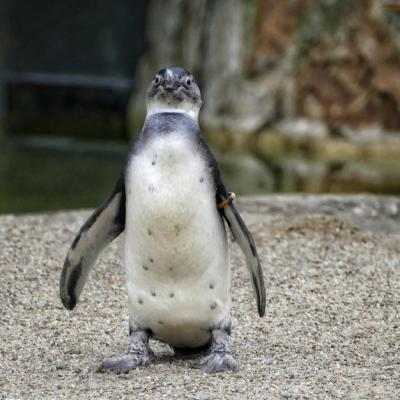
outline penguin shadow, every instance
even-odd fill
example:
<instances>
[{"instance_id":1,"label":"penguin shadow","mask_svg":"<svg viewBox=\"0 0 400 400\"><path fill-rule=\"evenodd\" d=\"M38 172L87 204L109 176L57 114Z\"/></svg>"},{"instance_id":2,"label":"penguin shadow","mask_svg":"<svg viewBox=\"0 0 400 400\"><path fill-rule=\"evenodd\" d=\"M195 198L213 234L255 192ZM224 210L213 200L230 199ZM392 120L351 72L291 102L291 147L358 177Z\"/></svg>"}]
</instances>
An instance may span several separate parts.
<instances>
[{"instance_id":1,"label":"penguin shadow","mask_svg":"<svg viewBox=\"0 0 400 400\"><path fill-rule=\"evenodd\" d=\"M191 368L197 369L199 368L198 364L202 357L206 356L209 352L211 344L211 340L210 342L200 347L194 348L178 348L171 346L173 354L165 354L157 355L154 361L155 364L169 364L173 363L177 361L189 361Z\"/></svg>"}]
</instances>

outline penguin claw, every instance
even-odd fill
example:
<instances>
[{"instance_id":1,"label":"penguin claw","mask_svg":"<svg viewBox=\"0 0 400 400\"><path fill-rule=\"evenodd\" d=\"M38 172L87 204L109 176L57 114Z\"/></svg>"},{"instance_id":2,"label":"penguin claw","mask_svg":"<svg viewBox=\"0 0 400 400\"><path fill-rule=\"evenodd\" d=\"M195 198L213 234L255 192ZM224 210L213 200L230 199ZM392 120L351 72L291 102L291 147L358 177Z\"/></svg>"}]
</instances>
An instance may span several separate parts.
<instances>
[{"instance_id":1,"label":"penguin claw","mask_svg":"<svg viewBox=\"0 0 400 400\"><path fill-rule=\"evenodd\" d=\"M213 352L207 356L202 359L198 365L200 369L207 373L212 373L221 372L229 370L238 370L238 363L230 352Z\"/></svg>"},{"instance_id":2,"label":"penguin claw","mask_svg":"<svg viewBox=\"0 0 400 400\"><path fill-rule=\"evenodd\" d=\"M150 365L154 358L151 354L146 354L130 353L125 355L111 358L104 360L100 367L98 368L97 372L113 372L118 374L123 373L127 373L130 371L139 367L144 367Z\"/></svg>"}]
</instances>

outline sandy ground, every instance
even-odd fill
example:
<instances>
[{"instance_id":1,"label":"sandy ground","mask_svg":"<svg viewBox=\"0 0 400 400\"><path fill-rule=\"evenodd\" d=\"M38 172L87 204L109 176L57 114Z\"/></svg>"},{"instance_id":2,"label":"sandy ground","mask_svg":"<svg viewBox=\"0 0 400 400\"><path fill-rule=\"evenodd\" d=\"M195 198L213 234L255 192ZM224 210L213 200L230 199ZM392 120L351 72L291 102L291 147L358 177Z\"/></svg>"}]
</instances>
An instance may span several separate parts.
<instances>
[{"instance_id":1,"label":"sandy ground","mask_svg":"<svg viewBox=\"0 0 400 400\"><path fill-rule=\"evenodd\" d=\"M127 297L120 254L120 238L107 248L90 277L76 310L72 312L63 309L58 296L58 281L64 258L73 236L88 215L86 211L42 215L0 216L0 399L7 399L248 399L396 399L400 398L400 229L399 202L397 198L353 197L264 197L245 198L240 204L244 216L254 234L264 267L267 290L267 310L264 318L258 318L242 256L236 244L231 243L233 276L233 328L231 340L240 366L239 371L209 376L193 368L196 358L176 358L168 345L152 342L158 360L147 369L140 369L125 375L101 374L95 371L103 358L125 352L128 341Z\"/></svg>"}]
</instances>

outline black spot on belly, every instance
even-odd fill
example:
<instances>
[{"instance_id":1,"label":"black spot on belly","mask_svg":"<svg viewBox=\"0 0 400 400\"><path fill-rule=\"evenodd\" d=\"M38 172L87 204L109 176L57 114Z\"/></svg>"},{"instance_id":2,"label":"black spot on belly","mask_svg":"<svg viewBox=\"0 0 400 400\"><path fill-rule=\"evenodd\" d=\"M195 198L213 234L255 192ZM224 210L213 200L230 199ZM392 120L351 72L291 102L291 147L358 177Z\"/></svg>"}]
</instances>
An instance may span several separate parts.
<instances>
[{"instance_id":1,"label":"black spot on belly","mask_svg":"<svg viewBox=\"0 0 400 400\"><path fill-rule=\"evenodd\" d=\"M149 228L148 231L147 231L149 236L153 235L152 234L152 232Z\"/></svg>"},{"instance_id":2,"label":"black spot on belly","mask_svg":"<svg viewBox=\"0 0 400 400\"><path fill-rule=\"evenodd\" d=\"M153 289L151 292L151 296L155 297L156 295L156 293Z\"/></svg>"},{"instance_id":3,"label":"black spot on belly","mask_svg":"<svg viewBox=\"0 0 400 400\"><path fill-rule=\"evenodd\" d=\"M174 297L174 293L171 292L169 295L170 298L173 298Z\"/></svg>"},{"instance_id":4,"label":"black spot on belly","mask_svg":"<svg viewBox=\"0 0 400 400\"><path fill-rule=\"evenodd\" d=\"M154 259L150 257L149 260L152 264L154 261Z\"/></svg>"},{"instance_id":5,"label":"black spot on belly","mask_svg":"<svg viewBox=\"0 0 400 400\"><path fill-rule=\"evenodd\" d=\"M155 161L152 161L152 162L153 167L156 163Z\"/></svg>"},{"instance_id":6,"label":"black spot on belly","mask_svg":"<svg viewBox=\"0 0 400 400\"><path fill-rule=\"evenodd\" d=\"M179 224L175 224L174 226L175 232L175 236L178 236L180 234L181 230L181 228Z\"/></svg>"},{"instance_id":7,"label":"black spot on belly","mask_svg":"<svg viewBox=\"0 0 400 400\"><path fill-rule=\"evenodd\" d=\"M165 323L162 321L158 321L158 324L163 325Z\"/></svg>"},{"instance_id":8,"label":"black spot on belly","mask_svg":"<svg viewBox=\"0 0 400 400\"><path fill-rule=\"evenodd\" d=\"M147 271L148 270L148 266L143 264L142 267L143 269Z\"/></svg>"},{"instance_id":9,"label":"black spot on belly","mask_svg":"<svg viewBox=\"0 0 400 400\"><path fill-rule=\"evenodd\" d=\"M212 283L210 283L209 286L210 289L214 289L215 287L216 286Z\"/></svg>"},{"instance_id":10,"label":"black spot on belly","mask_svg":"<svg viewBox=\"0 0 400 400\"><path fill-rule=\"evenodd\" d=\"M143 300L140 298L139 297L138 302L139 304L143 304Z\"/></svg>"},{"instance_id":11,"label":"black spot on belly","mask_svg":"<svg viewBox=\"0 0 400 400\"><path fill-rule=\"evenodd\" d=\"M214 300L214 302L210 304L210 308L211 310L215 310L217 306L217 304Z\"/></svg>"},{"instance_id":12,"label":"black spot on belly","mask_svg":"<svg viewBox=\"0 0 400 400\"><path fill-rule=\"evenodd\" d=\"M201 184L204 180L204 178L202 176L199 181L200 181Z\"/></svg>"}]
</instances>

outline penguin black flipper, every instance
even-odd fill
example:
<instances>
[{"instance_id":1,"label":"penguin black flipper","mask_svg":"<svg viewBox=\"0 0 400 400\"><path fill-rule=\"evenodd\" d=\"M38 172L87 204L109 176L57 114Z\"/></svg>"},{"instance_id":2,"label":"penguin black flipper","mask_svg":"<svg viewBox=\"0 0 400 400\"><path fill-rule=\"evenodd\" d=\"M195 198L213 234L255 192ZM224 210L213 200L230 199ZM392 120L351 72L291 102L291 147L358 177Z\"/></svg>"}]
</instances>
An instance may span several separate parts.
<instances>
[{"instance_id":1,"label":"penguin black flipper","mask_svg":"<svg viewBox=\"0 0 400 400\"><path fill-rule=\"evenodd\" d=\"M263 275L262 268L259 259L254 241L252 236L235 205L231 203L220 210L227 223L230 229L246 258L246 264L250 275L254 293L257 303L258 310L260 317L264 316L266 304L266 296ZM224 199L228 199L227 195Z\"/></svg>"},{"instance_id":2,"label":"penguin black flipper","mask_svg":"<svg viewBox=\"0 0 400 400\"><path fill-rule=\"evenodd\" d=\"M125 229L125 209L126 205L125 182L124 173L122 173L112 193L93 213L81 228L78 234L75 238L69 250L65 260L60 280L60 296L63 304L67 309L71 310L75 307L91 268L97 260L98 256L103 249Z\"/></svg>"},{"instance_id":3,"label":"penguin black flipper","mask_svg":"<svg viewBox=\"0 0 400 400\"><path fill-rule=\"evenodd\" d=\"M232 234L245 256L246 260L246 265L249 272L255 298L256 298L257 306L260 317L264 316L266 304L266 295L262 269L253 237L252 236L235 205L232 203L219 210L221 214L226 221ZM229 196L222 181L217 163L212 153L202 138L200 138L200 146L203 150L209 162L209 166L211 170L216 190L216 203L218 204L229 198Z\"/></svg>"}]
</instances>

